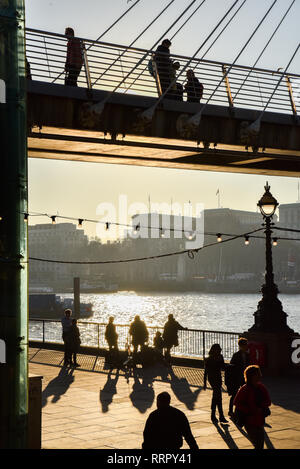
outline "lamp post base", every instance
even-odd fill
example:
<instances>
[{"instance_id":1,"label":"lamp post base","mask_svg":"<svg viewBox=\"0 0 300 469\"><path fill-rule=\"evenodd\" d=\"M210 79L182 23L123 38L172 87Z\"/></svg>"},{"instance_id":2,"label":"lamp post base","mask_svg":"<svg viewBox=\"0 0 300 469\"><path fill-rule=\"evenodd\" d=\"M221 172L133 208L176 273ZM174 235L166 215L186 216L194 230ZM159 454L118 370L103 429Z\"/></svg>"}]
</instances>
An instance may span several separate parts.
<instances>
[{"instance_id":1,"label":"lamp post base","mask_svg":"<svg viewBox=\"0 0 300 469\"><path fill-rule=\"evenodd\" d=\"M257 363L261 368L264 375L271 376L275 376L286 375L298 371L300 374L300 361L299 364L293 362L293 353L294 349L292 345L294 339L300 339L300 335L293 332L284 331L282 332L271 332L253 331L249 330L242 335L247 338L249 342L253 342L262 346L262 356L258 358Z\"/></svg>"}]
</instances>

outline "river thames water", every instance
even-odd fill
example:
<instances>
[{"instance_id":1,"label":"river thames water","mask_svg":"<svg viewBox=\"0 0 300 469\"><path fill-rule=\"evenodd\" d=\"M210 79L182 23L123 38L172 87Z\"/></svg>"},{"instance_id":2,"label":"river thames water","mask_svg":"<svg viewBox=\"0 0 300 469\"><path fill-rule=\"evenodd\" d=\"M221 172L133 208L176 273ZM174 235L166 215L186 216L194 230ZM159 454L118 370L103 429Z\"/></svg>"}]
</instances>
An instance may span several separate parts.
<instances>
[{"instance_id":1,"label":"river thames water","mask_svg":"<svg viewBox=\"0 0 300 469\"><path fill-rule=\"evenodd\" d=\"M109 294L81 294L81 302L92 302L94 315L85 321L106 322L110 316L114 316L116 324L129 324L138 313L148 326L163 326L167 319L168 314L172 313L177 320L184 326L190 329L201 329L214 331L243 332L253 325L254 319L253 314L261 297L261 294L244 294L182 293L149 293L145 294L134 292L120 292ZM288 314L288 325L296 332L300 332L300 295L280 294L279 298L282 302L284 311ZM72 297L66 294L62 297Z\"/></svg>"}]
</instances>

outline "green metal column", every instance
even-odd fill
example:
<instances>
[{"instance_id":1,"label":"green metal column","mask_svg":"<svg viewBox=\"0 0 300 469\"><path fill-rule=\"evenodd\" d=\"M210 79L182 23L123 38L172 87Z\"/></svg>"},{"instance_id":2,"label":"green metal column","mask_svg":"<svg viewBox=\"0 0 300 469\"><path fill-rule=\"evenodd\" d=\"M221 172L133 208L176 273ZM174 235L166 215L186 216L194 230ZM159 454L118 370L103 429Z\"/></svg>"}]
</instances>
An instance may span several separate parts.
<instances>
[{"instance_id":1,"label":"green metal column","mask_svg":"<svg viewBox=\"0 0 300 469\"><path fill-rule=\"evenodd\" d=\"M27 212L27 155L26 132L25 33L24 0L0 0L0 89L6 93L0 92L0 247L0 339L4 340L6 345L6 363L0 363L0 448L27 448L28 396L28 313L27 227L22 213Z\"/></svg>"}]
</instances>

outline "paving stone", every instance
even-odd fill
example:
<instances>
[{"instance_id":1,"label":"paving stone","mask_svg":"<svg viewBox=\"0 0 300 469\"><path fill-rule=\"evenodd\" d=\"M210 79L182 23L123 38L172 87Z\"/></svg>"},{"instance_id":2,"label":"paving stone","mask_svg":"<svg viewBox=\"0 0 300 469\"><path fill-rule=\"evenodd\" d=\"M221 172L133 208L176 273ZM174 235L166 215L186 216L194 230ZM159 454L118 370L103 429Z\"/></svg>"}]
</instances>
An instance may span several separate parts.
<instances>
[{"instance_id":1,"label":"paving stone","mask_svg":"<svg viewBox=\"0 0 300 469\"><path fill-rule=\"evenodd\" d=\"M154 379L150 379L151 374L149 369L144 376L141 367L137 371L137 376L128 378L121 372L116 379L115 371L111 373L103 368L104 360L98 359L95 367L95 357L79 356L83 367L66 371L61 365L63 358L62 352L31 349L29 367L32 373L43 376L42 447L48 449L141 449L144 425L148 416L156 407L156 396L159 392L166 391L170 392L172 405L185 412L190 423L192 430L200 449L252 449L253 447L243 431L238 428L228 419L229 425L213 425L210 420L211 389L203 390L203 370L175 366L172 371L153 370ZM266 383L272 398L271 415L267 420L265 448L288 449L300 449L300 405L299 401L300 389L298 381L281 379L266 379ZM229 396L222 392L224 412L228 409ZM189 446L184 442L183 449Z\"/></svg>"}]
</instances>

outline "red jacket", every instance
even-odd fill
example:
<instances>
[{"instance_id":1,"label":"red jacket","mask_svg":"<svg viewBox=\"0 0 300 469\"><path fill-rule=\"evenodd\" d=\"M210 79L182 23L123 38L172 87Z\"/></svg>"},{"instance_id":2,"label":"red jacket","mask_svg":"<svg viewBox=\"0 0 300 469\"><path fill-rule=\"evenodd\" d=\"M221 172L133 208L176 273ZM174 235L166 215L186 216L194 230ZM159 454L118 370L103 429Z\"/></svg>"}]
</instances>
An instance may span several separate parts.
<instances>
[{"instance_id":1,"label":"red jacket","mask_svg":"<svg viewBox=\"0 0 300 469\"><path fill-rule=\"evenodd\" d=\"M262 383L258 383L257 387L246 384L241 387L236 395L234 400L234 404L238 410L245 414L245 424L248 425L259 426L263 426L265 421L263 410L268 408L271 404L270 396L266 388Z\"/></svg>"},{"instance_id":2,"label":"red jacket","mask_svg":"<svg viewBox=\"0 0 300 469\"><path fill-rule=\"evenodd\" d=\"M67 47L67 53L66 66L68 67L72 66L80 68L81 67L83 62L82 45L80 40L76 38L72 38L68 40Z\"/></svg>"}]
</instances>

